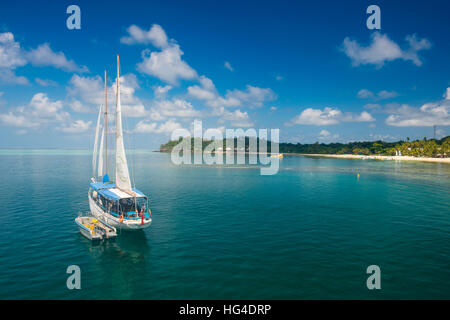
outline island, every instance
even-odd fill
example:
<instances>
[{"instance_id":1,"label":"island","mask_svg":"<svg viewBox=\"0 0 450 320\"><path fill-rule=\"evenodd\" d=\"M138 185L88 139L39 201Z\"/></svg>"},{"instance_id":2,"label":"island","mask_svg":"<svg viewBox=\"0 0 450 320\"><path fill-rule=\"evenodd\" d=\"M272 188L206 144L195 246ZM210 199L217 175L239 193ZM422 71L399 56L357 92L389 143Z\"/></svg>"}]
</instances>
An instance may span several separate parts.
<instances>
[{"instance_id":1,"label":"island","mask_svg":"<svg viewBox=\"0 0 450 320\"><path fill-rule=\"evenodd\" d=\"M283 142L278 144L280 154L305 156L314 157L325 157L349 159L406 160L432 162L450 163L450 135L440 139L425 139L412 141L408 138L404 141L391 142L381 141L360 141L345 143L330 143L328 144L316 142L311 144L291 143ZM252 137L242 137L240 138L234 138L234 141L227 141L225 138L215 152L218 153L229 152L233 152L237 153L241 152L248 153L250 143L255 143L259 146L260 142L267 144L267 151L271 153L271 142ZM171 152L176 145L181 142L181 137L180 140L172 140L160 146L159 152ZM201 139L196 144L202 146L201 150L194 149L194 139L191 139L191 150L194 152L201 152L213 141ZM233 148L229 147L232 144Z\"/></svg>"}]
</instances>

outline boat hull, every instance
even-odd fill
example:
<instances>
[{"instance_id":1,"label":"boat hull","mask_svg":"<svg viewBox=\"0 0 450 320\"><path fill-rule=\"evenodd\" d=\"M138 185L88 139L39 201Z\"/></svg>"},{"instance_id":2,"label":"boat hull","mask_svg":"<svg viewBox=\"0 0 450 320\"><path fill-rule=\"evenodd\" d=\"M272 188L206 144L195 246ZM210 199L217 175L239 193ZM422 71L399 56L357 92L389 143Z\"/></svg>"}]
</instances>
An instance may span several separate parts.
<instances>
[{"instance_id":1,"label":"boat hull","mask_svg":"<svg viewBox=\"0 0 450 320\"><path fill-rule=\"evenodd\" d=\"M106 212L104 212L102 208L96 204L96 202L88 195L90 210L93 216L101 221L114 227L123 230L128 230L130 231L143 229L147 228L151 225L152 219L150 218L144 219L144 223L141 223L141 219L137 219L131 220L125 219L121 223L118 218Z\"/></svg>"},{"instance_id":2,"label":"boat hull","mask_svg":"<svg viewBox=\"0 0 450 320\"><path fill-rule=\"evenodd\" d=\"M94 218L87 216L80 216L75 219L75 221L79 228L81 234L87 238L91 240L105 240L113 238L117 236L116 228L106 224L99 220L96 222Z\"/></svg>"}]
</instances>

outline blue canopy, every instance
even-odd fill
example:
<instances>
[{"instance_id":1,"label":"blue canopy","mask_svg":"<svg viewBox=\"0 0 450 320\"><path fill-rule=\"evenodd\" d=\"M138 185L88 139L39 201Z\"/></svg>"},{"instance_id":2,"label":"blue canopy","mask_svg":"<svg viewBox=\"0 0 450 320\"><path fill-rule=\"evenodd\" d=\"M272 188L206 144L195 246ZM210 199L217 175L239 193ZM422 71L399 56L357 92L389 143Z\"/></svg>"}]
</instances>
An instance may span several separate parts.
<instances>
[{"instance_id":1,"label":"blue canopy","mask_svg":"<svg viewBox=\"0 0 450 320\"><path fill-rule=\"evenodd\" d=\"M102 182L96 182L94 183L90 183L90 187L93 189L97 191L103 189L109 188L113 188L117 186L113 183L106 183L106 184Z\"/></svg>"}]
</instances>

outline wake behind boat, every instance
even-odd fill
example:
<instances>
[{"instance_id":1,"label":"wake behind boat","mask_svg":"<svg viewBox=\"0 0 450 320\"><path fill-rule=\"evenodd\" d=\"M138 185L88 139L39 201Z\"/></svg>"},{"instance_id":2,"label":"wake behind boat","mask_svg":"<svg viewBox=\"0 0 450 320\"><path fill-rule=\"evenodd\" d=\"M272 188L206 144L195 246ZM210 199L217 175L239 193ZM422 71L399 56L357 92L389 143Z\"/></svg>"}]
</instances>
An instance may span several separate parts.
<instances>
[{"instance_id":1,"label":"wake behind boat","mask_svg":"<svg viewBox=\"0 0 450 320\"><path fill-rule=\"evenodd\" d=\"M104 223L123 230L135 230L149 227L152 221L151 216L151 212L148 203L148 198L141 192L135 188L132 188L130 178L123 140L122 120L121 109L119 75L119 55L117 55L117 70L116 111L116 117L115 140L116 144L115 157L115 181L110 181L107 171L107 91L106 70L105 73L105 90L104 127L98 148L98 138L101 127L100 123L102 110L100 106L97 122L96 133L94 145L93 162L93 173L88 194L90 209L93 216Z\"/></svg>"}]
</instances>

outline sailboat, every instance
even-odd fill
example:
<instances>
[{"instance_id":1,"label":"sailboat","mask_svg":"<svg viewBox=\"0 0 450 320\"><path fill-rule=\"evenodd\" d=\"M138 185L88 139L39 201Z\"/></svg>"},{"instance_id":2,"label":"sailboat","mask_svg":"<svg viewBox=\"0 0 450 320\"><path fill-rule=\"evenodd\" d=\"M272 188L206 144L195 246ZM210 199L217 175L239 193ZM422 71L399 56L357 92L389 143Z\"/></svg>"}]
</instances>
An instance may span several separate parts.
<instances>
[{"instance_id":1,"label":"sailboat","mask_svg":"<svg viewBox=\"0 0 450 320\"><path fill-rule=\"evenodd\" d=\"M98 115L92 164L93 172L88 194L90 210L93 216L104 223L123 230L135 230L147 228L151 225L152 219L147 196L137 189L131 186L131 182L128 167L125 151L123 138L119 75L119 55L117 55L116 125L115 130L115 141L116 145L115 156L115 179L111 182L107 170L107 76L105 70L105 93L104 116L104 126L102 131L101 121L102 107L100 106ZM98 147L98 138L100 131L102 132L100 140L100 145Z\"/></svg>"}]
</instances>

